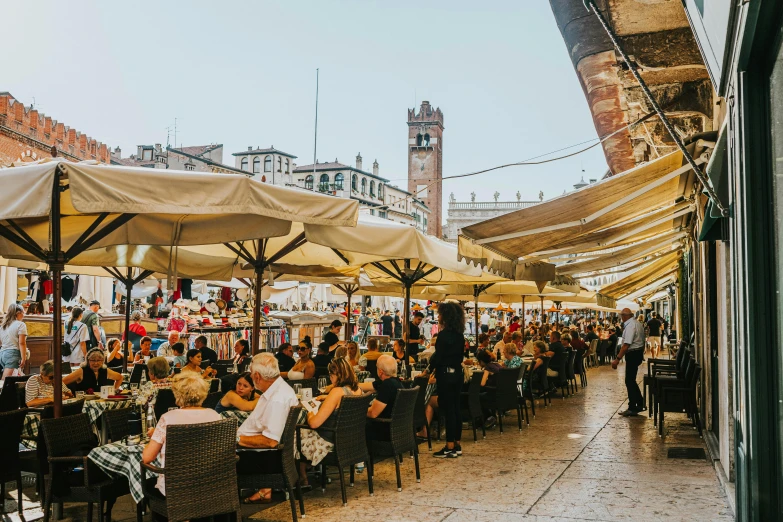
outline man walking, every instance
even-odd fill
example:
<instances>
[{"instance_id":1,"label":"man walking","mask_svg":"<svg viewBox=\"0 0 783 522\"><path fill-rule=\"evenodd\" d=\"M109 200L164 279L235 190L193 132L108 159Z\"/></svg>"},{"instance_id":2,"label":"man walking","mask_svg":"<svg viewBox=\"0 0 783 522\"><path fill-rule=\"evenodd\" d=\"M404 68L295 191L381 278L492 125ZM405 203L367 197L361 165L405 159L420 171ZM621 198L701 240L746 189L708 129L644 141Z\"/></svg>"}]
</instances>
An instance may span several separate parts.
<instances>
[{"instance_id":1,"label":"man walking","mask_svg":"<svg viewBox=\"0 0 783 522\"><path fill-rule=\"evenodd\" d=\"M643 360L645 341L643 325L633 317L633 313L628 308L624 308L619 315L623 321L622 346L618 355L612 362L612 368L616 370L621 359L625 356L626 364L625 382L628 395L628 409L620 414L624 416L637 416L644 408L644 399L637 383L637 371Z\"/></svg>"},{"instance_id":2,"label":"man walking","mask_svg":"<svg viewBox=\"0 0 783 522\"><path fill-rule=\"evenodd\" d=\"M662 322L657 318L657 314L654 310L651 314L651 318L647 322L648 334L648 340L650 344L651 357L654 358L658 357L662 343Z\"/></svg>"}]
</instances>

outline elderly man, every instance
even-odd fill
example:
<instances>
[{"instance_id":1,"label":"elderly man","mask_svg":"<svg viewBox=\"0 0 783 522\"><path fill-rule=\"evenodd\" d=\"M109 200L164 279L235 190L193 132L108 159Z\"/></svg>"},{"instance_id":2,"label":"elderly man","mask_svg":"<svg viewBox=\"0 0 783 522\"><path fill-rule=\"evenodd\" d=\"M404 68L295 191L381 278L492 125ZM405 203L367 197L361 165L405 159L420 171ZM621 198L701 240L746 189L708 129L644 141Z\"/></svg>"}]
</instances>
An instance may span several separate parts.
<instances>
[{"instance_id":1,"label":"elderly man","mask_svg":"<svg viewBox=\"0 0 783 522\"><path fill-rule=\"evenodd\" d=\"M502 354L506 344L510 343L512 339L512 335L509 331L504 331L502 338L493 346L493 352Z\"/></svg>"},{"instance_id":2,"label":"elderly man","mask_svg":"<svg viewBox=\"0 0 783 522\"><path fill-rule=\"evenodd\" d=\"M359 387L364 391L377 392L376 398L366 414L369 419L380 418L390 418L397 394L397 390L402 389L402 383L397 377L397 361L390 355L381 355L377 361L377 367L378 379L370 383L360 383ZM389 440L390 434L388 425L368 422L367 427L367 437L377 440Z\"/></svg>"},{"instance_id":3,"label":"elderly man","mask_svg":"<svg viewBox=\"0 0 783 522\"><path fill-rule=\"evenodd\" d=\"M281 438L290 408L298 405L298 401L291 387L280 378L278 362L273 353L261 353L254 356L250 368L251 376L255 386L262 394L250 415L238 430L239 446L256 449L273 448L277 446ZM279 456L270 455L266 452L244 451L239 449L240 460L237 464L237 474L255 474L259 469L266 470L269 474L282 472ZM242 501L246 503L271 503L271 489L263 489Z\"/></svg>"},{"instance_id":4,"label":"elderly man","mask_svg":"<svg viewBox=\"0 0 783 522\"><path fill-rule=\"evenodd\" d=\"M628 395L628 409L620 414L627 417L636 416L644 409L644 399L636 380L638 368L643 361L643 357L645 346L644 326L633 318L633 314L630 309L625 308L619 313L623 322L622 345L616 359L612 361L612 368L616 370L620 361L625 355L626 361L625 382Z\"/></svg>"},{"instance_id":5,"label":"elderly man","mask_svg":"<svg viewBox=\"0 0 783 522\"><path fill-rule=\"evenodd\" d=\"M167 342L162 343L157 350L157 355L163 357L172 356L176 355L173 353L172 346L180 341L180 333L177 331L169 331Z\"/></svg>"}]
</instances>

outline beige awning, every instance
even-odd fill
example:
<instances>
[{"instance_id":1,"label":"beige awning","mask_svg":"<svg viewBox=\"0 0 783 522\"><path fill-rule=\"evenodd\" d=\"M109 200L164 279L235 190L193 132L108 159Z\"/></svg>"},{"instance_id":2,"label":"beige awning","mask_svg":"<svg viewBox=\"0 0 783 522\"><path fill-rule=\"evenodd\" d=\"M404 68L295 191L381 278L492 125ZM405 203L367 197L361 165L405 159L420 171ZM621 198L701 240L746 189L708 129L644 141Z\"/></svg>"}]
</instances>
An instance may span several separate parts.
<instances>
[{"instance_id":1,"label":"beige awning","mask_svg":"<svg viewBox=\"0 0 783 522\"><path fill-rule=\"evenodd\" d=\"M692 172L689 165L683 165L683 154L678 151L636 168L543 203L463 228L459 240L460 256L472 262L491 267L510 267L520 258L558 249L589 234L605 231L604 238L615 238L627 233L634 234L632 226L622 231L606 229L630 224L663 209L670 209L684 196L689 197L692 191ZM696 163L703 163L705 159L698 157ZM672 222L670 217L661 223ZM651 225L645 218L644 226ZM644 230L635 232L641 234Z\"/></svg>"},{"instance_id":2,"label":"beige awning","mask_svg":"<svg viewBox=\"0 0 783 522\"><path fill-rule=\"evenodd\" d=\"M611 284L605 286L601 288L600 293L605 296L616 299L620 299L631 294L636 291L660 280L673 275L678 269L680 259L682 255L680 251L675 251L660 257L653 262L639 269L625 277Z\"/></svg>"}]
</instances>

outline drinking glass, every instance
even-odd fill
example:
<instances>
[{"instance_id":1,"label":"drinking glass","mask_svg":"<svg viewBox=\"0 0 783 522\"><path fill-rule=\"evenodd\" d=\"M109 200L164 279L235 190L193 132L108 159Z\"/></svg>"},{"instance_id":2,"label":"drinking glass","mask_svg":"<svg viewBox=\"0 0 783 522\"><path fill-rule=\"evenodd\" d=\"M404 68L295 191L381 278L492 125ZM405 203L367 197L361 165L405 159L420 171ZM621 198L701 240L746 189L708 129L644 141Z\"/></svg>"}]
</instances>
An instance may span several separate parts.
<instances>
[{"instance_id":1,"label":"drinking glass","mask_svg":"<svg viewBox=\"0 0 783 522\"><path fill-rule=\"evenodd\" d=\"M294 384L293 387L293 389L297 398L301 398L301 388L302 388L301 384Z\"/></svg>"},{"instance_id":2,"label":"drinking glass","mask_svg":"<svg viewBox=\"0 0 783 522\"><path fill-rule=\"evenodd\" d=\"M130 386L131 392L134 397L137 396L139 389L139 384L137 383L131 383Z\"/></svg>"},{"instance_id":3,"label":"drinking glass","mask_svg":"<svg viewBox=\"0 0 783 522\"><path fill-rule=\"evenodd\" d=\"M327 387L327 381L326 377L321 376L318 380L318 387L319 391L323 394L325 391Z\"/></svg>"},{"instance_id":4,"label":"drinking glass","mask_svg":"<svg viewBox=\"0 0 783 522\"><path fill-rule=\"evenodd\" d=\"M83 399L85 395L85 392L81 390L80 390L76 392L76 398L79 399Z\"/></svg>"}]
</instances>

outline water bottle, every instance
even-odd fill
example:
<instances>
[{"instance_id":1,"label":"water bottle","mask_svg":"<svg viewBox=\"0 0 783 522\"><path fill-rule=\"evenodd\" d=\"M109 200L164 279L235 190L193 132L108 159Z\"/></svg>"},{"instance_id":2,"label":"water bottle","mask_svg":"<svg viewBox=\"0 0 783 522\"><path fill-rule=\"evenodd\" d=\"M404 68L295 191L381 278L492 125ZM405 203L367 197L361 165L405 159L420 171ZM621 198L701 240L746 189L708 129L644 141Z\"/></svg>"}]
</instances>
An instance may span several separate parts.
<instances>
[{"instance_id":1,"label":"water bottle","mask_svg":"<svg viewBox=\"0 0 783 522\"><path fill-rule=\"evenodd\" d=\"M233 365L233 372L234 374L238 373L238 366L235 358Z\"/></svg>"},{"instance_id":2,"label":"water bottle","mask_svg":"<svg viewBox=\"0 0 783 522\"><path fill-rule=\"evenodd\" d=\"M140 380L140 387L144 387L144 384L145 386L147 380L146 377L146 371L142 370Z\"/></svg>"},{"instance_id":3,"label":"water bottle","mask_svg":"<svg viewBox=\"0 0 783 522\"><path fill-rule=\"evenodd\" d=\"M149 403L147 409L147 416L146 429L149 430L149 429L154 427L155 425L155 420L154 411L151 403Z\"/></svg>"},{"instance_id":4,"label":"water bottle","mask_svg":"<svg viewBox=\"0 0 783 522\"><path fill-rule=\"evenodd\" d=\"M399 372L399 378L405 380L407 377L407 370L406 366L405 361L402 361L401 364Z\"/></svg>"},{"instance_id":5,"label":"water bottle","mask_svg":"<svg viewBox=\"0 0 783 522\"><path fill-rule=\"evenodd\" d=\"M140 435L142 431L142 417L135 407L129 414L128 419L128 432L130 436L136 435Z\"/></svg>"}]
</instances>

